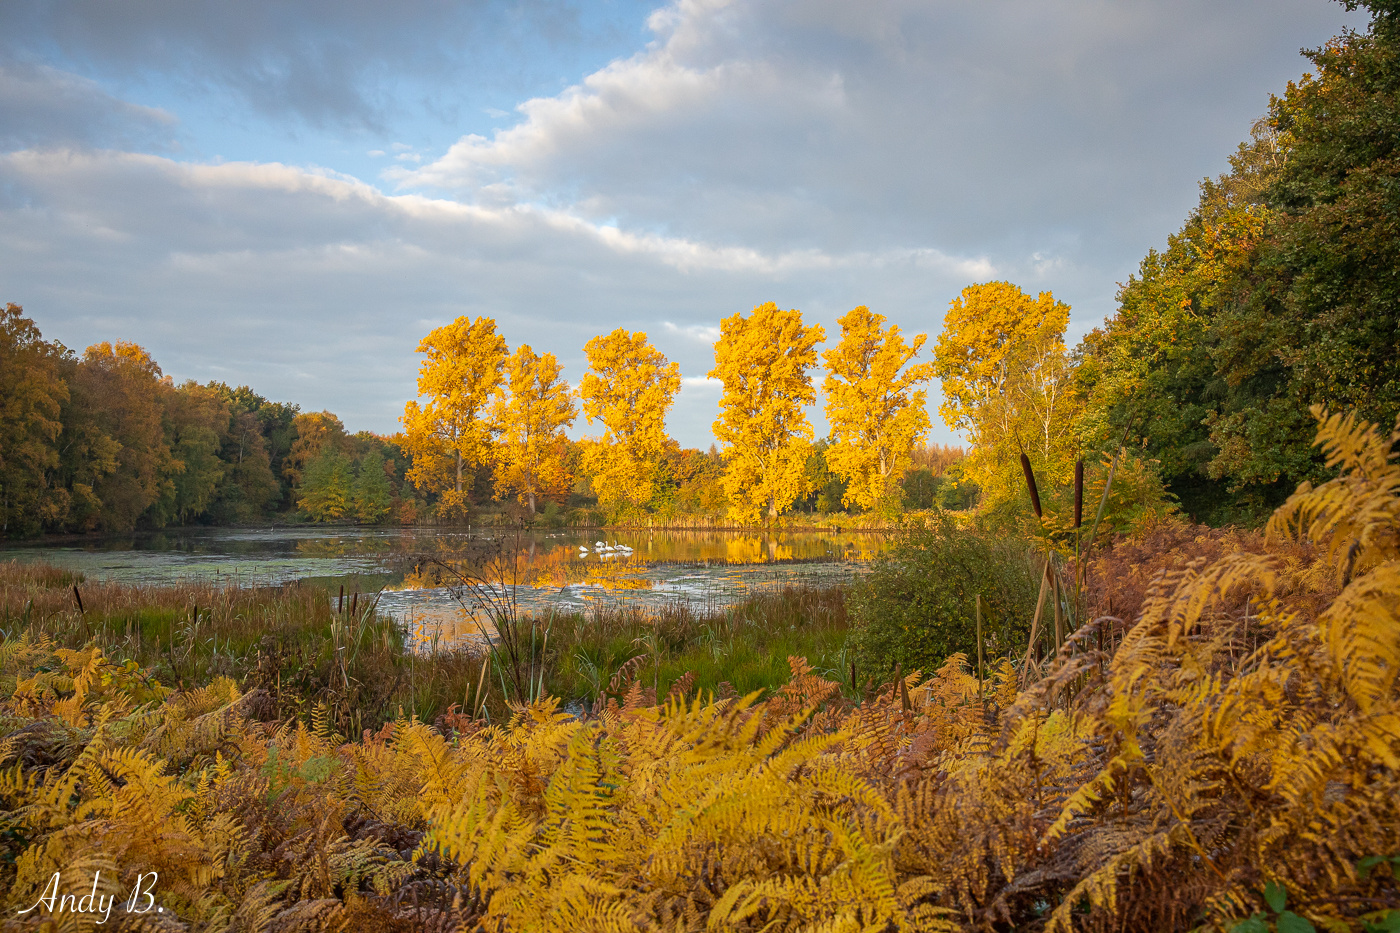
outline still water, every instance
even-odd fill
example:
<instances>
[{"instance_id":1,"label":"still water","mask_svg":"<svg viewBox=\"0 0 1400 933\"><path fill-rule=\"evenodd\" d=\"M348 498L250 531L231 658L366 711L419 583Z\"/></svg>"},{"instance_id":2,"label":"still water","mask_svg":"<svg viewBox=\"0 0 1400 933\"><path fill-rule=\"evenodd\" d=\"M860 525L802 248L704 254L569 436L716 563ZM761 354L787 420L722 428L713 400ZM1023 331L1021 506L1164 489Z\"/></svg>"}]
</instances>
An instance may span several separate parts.
<instances>
[{"instance_id":1,"label":"still water","mask_svg":"<svg viewBox=\"0 0 1400 933\"><path fill-rule=\"evenodd\" d=\"M180 529L69 543L0 549L0 560L43 561L82 572L87 578L153 585L191 579L252 584L305 581L337 592L378 594L379 607L405 622L421 638L441 637L451 642L470 635L475 623L465 617L461 588L443 585L459 581L456 573L496 585L495 592L510 594L521 611L587 611L621 605L655 608L679 602L700 610L723 607L757 591L794 584L849 582L885 544L884 535L864 532L816 532L760 533L666 530L575 530L542 531L374 528L280 527L264 529ZM465 609L476 605L468 596Z\"/></svg>"}]
</instances>

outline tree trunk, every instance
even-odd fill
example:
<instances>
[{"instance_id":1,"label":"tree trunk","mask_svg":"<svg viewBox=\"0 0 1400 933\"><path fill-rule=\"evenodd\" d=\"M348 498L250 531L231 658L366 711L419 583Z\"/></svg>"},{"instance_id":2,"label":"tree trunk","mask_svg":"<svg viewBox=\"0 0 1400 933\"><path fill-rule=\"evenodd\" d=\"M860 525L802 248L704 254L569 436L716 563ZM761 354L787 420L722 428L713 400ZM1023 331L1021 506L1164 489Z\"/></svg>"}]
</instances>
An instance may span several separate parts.
<instances>
[{"instance_id":1,"label":"tree trunk","mask_svg":"<svg viewBox=\"0 0 1400 933\"><path fill-rule=\"evenodd\" d=\"M456 480L455 489L459 494L462 489L462 456L460 450L455 451L456 459Z\"/></svg>"}]
</instances>

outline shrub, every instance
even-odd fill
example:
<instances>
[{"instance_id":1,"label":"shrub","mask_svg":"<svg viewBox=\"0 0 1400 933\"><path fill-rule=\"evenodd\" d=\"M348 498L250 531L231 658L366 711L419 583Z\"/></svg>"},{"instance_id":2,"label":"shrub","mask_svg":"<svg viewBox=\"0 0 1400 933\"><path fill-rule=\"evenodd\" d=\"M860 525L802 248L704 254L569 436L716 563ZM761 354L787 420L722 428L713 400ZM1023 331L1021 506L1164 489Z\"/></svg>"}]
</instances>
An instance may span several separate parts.
<instances>
[{"instance_id":1,"label":"shrub","mask_svg":"<svg viewBox=\"0 0 1400 933\"><path fill-rule=\"evenodd\" d=\"M854 587L850 598L851 646L867 673L885 674L900 662L907 669L935 670L951 654L961 652L973 659L977 654L975 612L975 597L982 596L984 652L989 659L1024 644L1038 593L1039 573L1028 547L1012 539L995 539L975 532L959 530L945 513L936 513L933 519L906 525L888 553L875 561L872 572Z\"/></svg>"}]
</instances>

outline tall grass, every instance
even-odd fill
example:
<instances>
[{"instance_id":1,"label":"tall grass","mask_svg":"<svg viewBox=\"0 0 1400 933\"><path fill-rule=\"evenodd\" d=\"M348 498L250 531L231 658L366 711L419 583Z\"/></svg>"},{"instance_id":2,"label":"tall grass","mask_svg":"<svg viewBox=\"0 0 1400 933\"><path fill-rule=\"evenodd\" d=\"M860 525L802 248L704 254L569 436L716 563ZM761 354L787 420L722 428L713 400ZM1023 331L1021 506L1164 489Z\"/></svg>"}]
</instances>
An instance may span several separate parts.
<instances>
[{"instance_id":1,"label":"tall grass","mask_svg":"<svg viewBox=\"0 0 1400 933\"><path fill-rule=\"evenodd\" d=\"M422 654L409 650L404 630L389 615L378 611L372 594L347 594L342 598L310 585L253 586L189 582L157 586L94 581L48 565L0 561L0 629L7 640L26 632L72 647L93 644L117 662L133 661L167 684L194 688L226 675L248 689L265 688L274 707L266 712L280 718L305 718L316 705L324 706L336 728L347 735L378 727L401 712L430 719L461 698L478 676L480 655L469 650Z\"/></svg>"},{"instance_id":2,"label":"tall grass","mask_svg":"<svg viewBox=\"0 0 1400 933\"><path fill-rule=\"evenodd\" d=\"M632 659L640 657L639 680L661 697L687 673L693 674L695 688L718 693L775 691L790 680L789 656L806 657L815 669L843 681L849 664L845 648L847 620L843 587L786 587L779 591L757 593L730 607L696 611L680 603L655 611L621 607L555 617L551 622L545 691L568 702L596 701L615 672Z\"/></svg>"},{"instance_id":3,"label":"tall grass","mask_svg":"<svg viewBox=\"0 0 1400 933\"><path fill-rule=\"evenodd\" d=\"M697 688L718 692L774 691L789 681L788 655L803 656L835 677L849 668L844 649L846 623L842 588L792 588L757 594L734 606L696 611L680 603L655 612L615 606L588 612L510 619L521 630L550 628L550 640L528 639L514 655L495 651L487 664L485 642L447 647L412 643L403 626L376 607L372 594L337 595L311 585L251 586L192 582L155 586L92 581L50 565L0 562L0 638L11 639L25 632L71 647L93 644L118 663L131 660L166 684L196 688L225 675L247 690L265 688L272 704L269 717L306 719L321 705L339 732L354 736L404 715L434 722L455 707L494 722L505 721L520 698L511 664L526 666L547 692L575 705L595 701L618 669L637 657L648 686L663 693L689 671Z\"/></svg>"}]
</instances>

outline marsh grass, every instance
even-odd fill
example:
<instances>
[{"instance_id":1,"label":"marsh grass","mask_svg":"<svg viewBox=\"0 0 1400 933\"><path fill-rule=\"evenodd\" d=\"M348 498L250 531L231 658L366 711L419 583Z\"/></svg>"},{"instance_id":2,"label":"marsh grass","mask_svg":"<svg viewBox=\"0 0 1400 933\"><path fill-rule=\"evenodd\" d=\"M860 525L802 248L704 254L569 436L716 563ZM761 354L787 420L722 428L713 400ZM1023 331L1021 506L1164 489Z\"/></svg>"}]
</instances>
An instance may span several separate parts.
<instances>
[{"instance_id":1,"label":"marsh grass","mask_svg":"<svg viewBox=\"0 0 1400 933\"><path fill-rule=\"evenodd\" d=\"M167 685L194 688L226 675L246 689L265 688L271 700L270 718L309 720L319 705L336 731L353 737L404 715L432 723L455 708L497 723L509 718L513 694L500 686L512 678L499 652L488 658L480 644L414 650L404 627L374 605L373 594L339 596L313 585L250 586L193 582L155 586L93 581L49 565L0 561L0 637L11 640L26 631L74 648L93 643L119 664L131 660ZM845 683L849 664L845 652L846 613L843 588L790 587L756 594L736 605L693 610L680 604L649 612L619 606L534 620L550 627L550 641L534 645L531 670L542 670L542 689L573 705L595 701L620 667L637 657L642 684L663 693L688 671L700 690L774 691L790 680L789 655L807 657L814 667ZM522 615L516 623L528 627L532 618Z\"/></svg>"},{"instance_id":2,"label":"marsh grass","mask_svg":"<svg viewBox=\"0 0 1400 933\"><path fill-rule=\"evenodd\" d=\"M7 640L25 632L48 636L68 648L94 644L117 662L133 661L164 683L185 687L201 686L220 676L231 677L246 689L265 688L276 708L266 711L277 718L306 718L317 705L325 706L331 725L344 734L354 735L405 714L431 720L463 696L479 673L480 655L467 650L426 654L409 651L403 628L387 614L377 611L372 594L348 594L342 599L312 585L250 586L193 582L153 586L94 581L47 565L0 561L0 631Z\"/></svg>"},{"instance_id":3,"label":"marsh grass","mask_svg":"<svg viewBox=\"0 0 1400 933\"><path fill-rule=\"evenodd\" d=\"M815 669L843 682L847 679L845 598L843 587L790 587L754 594L737 604L696 611L681 603L650 611L621 607L556 617L552 620L545 689L568 702L596 701L615 672L634 657L645 656L637 675L642 684L664 696L670 685L690 671L699 690L721 692L725 683L741 695L756 690L772 692L790 680L789 656L806 657Z\"/></svg>"}]
</instances>

